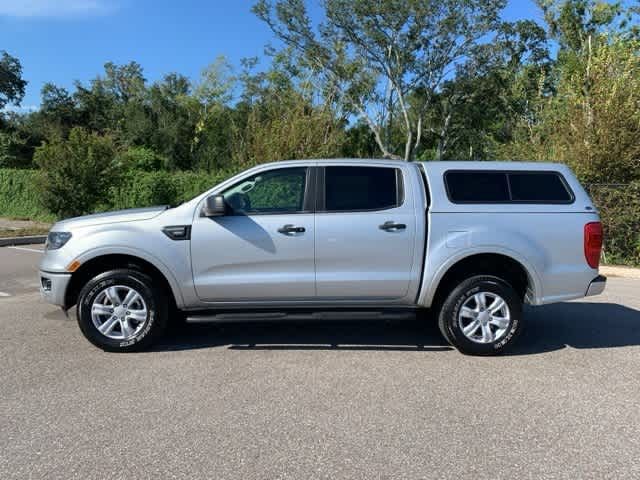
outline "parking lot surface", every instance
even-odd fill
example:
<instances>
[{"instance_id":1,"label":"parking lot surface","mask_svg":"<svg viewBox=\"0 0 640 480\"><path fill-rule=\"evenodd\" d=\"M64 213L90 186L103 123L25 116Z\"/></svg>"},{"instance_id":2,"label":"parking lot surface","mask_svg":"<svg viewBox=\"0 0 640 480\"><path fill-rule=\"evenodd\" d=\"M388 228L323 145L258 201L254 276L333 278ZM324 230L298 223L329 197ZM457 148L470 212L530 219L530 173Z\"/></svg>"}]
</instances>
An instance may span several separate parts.
<instances>
[{"instance_id":1,"label":"parking lot surface","mask_svg":"<svg viewBox=\"0 0 640 480\"><path fill-rule=\"evenodd\" d=\"M81 478L231 478L246 479L359 478L552 479L640 478L640 280L611 278L604 295L574 302L526 309L527 329L510 355L491 358L465 357L444 344L435 325L412 322L337 321L320 323L252 323L188 326L174 333L151 352L112 355L96 349L82 337L74 319L39 299L37 269L41 247L0 248L0 478Z\"/></svg>"}]
</instances>

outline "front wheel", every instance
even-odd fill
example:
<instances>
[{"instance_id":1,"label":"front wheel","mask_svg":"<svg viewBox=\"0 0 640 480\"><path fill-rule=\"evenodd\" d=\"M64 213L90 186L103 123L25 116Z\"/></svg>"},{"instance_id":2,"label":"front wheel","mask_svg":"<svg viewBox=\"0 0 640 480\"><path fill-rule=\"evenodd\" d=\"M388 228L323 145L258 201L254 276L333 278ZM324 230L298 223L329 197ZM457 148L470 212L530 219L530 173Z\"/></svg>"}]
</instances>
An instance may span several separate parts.
<instances>
[{"instance_id":1,"label":"front wheel","mask_svg":"<svg viewBox=\"0 0 640 480\"><path fill-rule=\"evenodd\" d=\"M79 297L77 315L79 325L82 332L91 343L107 351L124 352L139 350L149 346L163 333L167 322L167 295L159 288L155 286L153 280L147 275L139 271L128 269L119 269L102 273L90 280L81 291Z\"/></svg>"},{"instance_id":2,"label":"front wheel","mask_svg":"<svg viewBox=\"0 0 640 480\"><path fill-rule=\"evenodd\" d=\"M474 276L464 281L452 290L444 302L439 313L439 327L445 338L462 353L474 355L494 355L502 352L512 345L522 329L522 302L517 293L510 284L499 278L491 276Z\"/></svg>"}]
</instances>

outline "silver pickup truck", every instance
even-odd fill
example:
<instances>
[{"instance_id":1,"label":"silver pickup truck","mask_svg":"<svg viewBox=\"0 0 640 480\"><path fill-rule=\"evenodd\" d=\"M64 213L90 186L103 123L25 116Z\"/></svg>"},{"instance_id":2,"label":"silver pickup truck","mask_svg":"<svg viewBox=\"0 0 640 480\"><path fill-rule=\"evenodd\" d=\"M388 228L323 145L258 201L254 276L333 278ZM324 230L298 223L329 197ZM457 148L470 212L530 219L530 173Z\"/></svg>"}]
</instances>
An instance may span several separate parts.
<instances>
[{"instance_id":1,"label":"silver pickup truck","mask_svg":"<svg viewBox=\"0 0 640 480\"><path fill-rule=\"evenodd\" d=\"M108 351L130 351L147 347L160 337L170 321L239 321L249 319L277 319L398 318L433 311L445 339L464 353L482 355L499 353L513 343L523 326L522 304L539 305L602 293L607 279L597 273L603 236L598 214L586 193L567 166L552 163L444 162L412 163L378 160L307 160L264 164L243 172L178 207L143 208L73 218L56 223L49 234L40 269L41 292L46 300L66 310L77 304L77 320L84 335L94 344Z\"/></svg>"}]
</instances>

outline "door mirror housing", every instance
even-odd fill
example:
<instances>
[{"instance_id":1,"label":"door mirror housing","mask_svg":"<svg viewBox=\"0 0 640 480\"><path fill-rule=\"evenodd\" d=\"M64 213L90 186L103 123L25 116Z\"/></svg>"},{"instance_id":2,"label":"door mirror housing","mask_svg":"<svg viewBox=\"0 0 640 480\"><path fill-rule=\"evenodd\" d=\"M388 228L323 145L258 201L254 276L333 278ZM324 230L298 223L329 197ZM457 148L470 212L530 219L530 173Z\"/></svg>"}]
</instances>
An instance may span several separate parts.
<instances>
[{"instance_id":1,"label":"door mirror housing","mask_svg":"<svg viewBox=\"0 0 640 480\"><path fill-rule=\"evenodd\" d=\"M202 210L203 216L208 217L213 217L224 216L226 213L226 203L223 195L216 194L218 195L212 195L206 198L205 204Z\"/></svg>"}]
</instances>

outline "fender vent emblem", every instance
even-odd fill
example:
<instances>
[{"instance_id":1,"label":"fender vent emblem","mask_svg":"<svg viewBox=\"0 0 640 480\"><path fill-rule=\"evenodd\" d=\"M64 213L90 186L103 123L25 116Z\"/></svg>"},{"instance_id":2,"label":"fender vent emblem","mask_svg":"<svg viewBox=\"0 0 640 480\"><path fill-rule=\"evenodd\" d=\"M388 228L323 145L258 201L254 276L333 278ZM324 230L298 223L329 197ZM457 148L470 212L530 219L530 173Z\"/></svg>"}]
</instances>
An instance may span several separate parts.
<instances>
[{"instance_id":1,"label":"fender vent emblem","mask_svg":"<svg viewBox=\"0 0 640 480\"><path fill-rule=\"evenodd\" d=\"M191 226L189 225L177 225L175 226L167 226L162 229L163 233L173 240L190 240Z\"/></svg>"}]
</instances>

